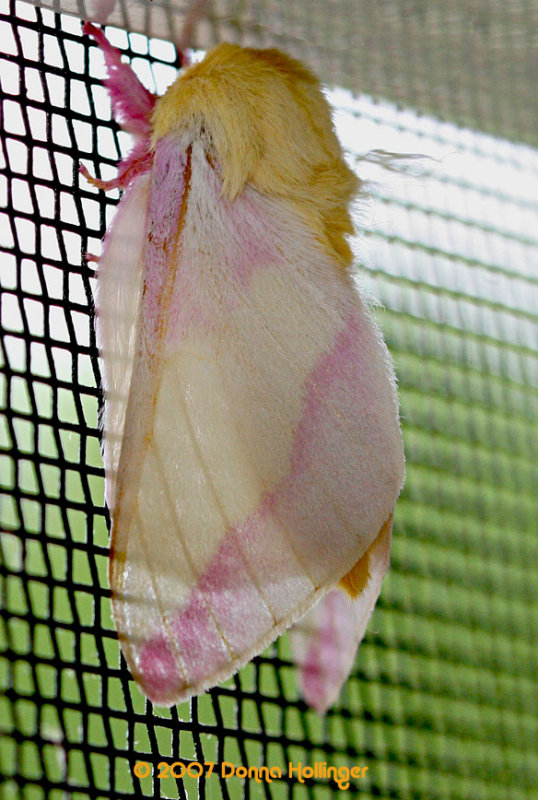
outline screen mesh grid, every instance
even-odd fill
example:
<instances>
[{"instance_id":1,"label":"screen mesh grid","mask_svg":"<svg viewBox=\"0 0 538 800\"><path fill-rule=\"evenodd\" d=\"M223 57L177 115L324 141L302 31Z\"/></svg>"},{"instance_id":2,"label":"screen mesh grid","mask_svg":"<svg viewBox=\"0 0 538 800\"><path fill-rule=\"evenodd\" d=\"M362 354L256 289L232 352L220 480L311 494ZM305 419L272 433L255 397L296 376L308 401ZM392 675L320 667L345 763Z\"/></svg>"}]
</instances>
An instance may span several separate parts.
<instances>
[{"instance_id":1,"label":"screen mesh grid","mask_svg":"<svg viewBox=\"0 0 538 800\"><path fill-rule=\"evenodd\" d=\"M504 800L537 797L538 757L532 744L537 740L536 566L537 334L537 153L383 106L334 94L343 140L352 150L360 129L363 142L400 141L408 152L426 153L441 161L420 162L418 179L403 166L394 173L354 155L360 172L370 177L373 206L360 211L366 267L359 278L383 305L375 312L397 364L408 465L408 480L397 510L392 568L352 675L337 705L322 719L306 707L298 694L286 635L231 680L199 698L169 710L147 705L121 660L111 617L107 576L108 537L98 436L99 370L91 319L94 264L84 254L99 252L100 241L119 197L94 190L77 171L80 160L99 177L109 178L128 141L111 120L99 54L81 34L79 19L5 0L0 3L3 174L1 226L0 527L1 612L0 617L0 798L120 798L149 796L179 798L331 798L339 793L334 782L321 779L301 782L288 774L288 763L369 766L365 779L352 781L348 791L365 797ZM122 48L150 89L164 90L178 67L173 47L113 28L109 38ZM157 778L158 761L280 767L284 777L275 781L218 777ZM151 763L152 775L138 780L132 773L136 761ZM444 169L443 158L457 153L455 168Z\"/></svg>"}]
</instances>

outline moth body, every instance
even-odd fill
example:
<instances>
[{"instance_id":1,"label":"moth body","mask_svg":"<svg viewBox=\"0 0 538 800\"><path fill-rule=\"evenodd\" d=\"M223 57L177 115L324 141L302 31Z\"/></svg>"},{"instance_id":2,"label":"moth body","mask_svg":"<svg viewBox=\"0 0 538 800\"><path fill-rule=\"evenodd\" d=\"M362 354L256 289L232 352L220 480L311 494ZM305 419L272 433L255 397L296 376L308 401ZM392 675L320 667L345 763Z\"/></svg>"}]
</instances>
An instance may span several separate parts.
<instances>
[{"instance_id":1,"label":"moth body","mask_svg":"<svg viewBox=\"0 0 538 800\"><path fill-rule=\"evenodd\" d=\"M403 480L403 453L392 364L383 340L351 278L349 202L360 187L358 179L345 163L319 83L305 67L277 51L250 50L224 43L180 76L164 96L150 102L98 30L88 25L106 52L113 105L139 137L134 151L120 167L117 184L125 190L106 238L99 266L96 305L105 397L103 436L107 502L112 519L110 576L115 618L122 647L134 677L153 702L171 705L230 676L321 600L308 625L309 614L295 636L306 700L322 711L334 700L350 667L387 569L393 508ZM335 612L339 622L327 636Z\"/></svg>"}]
</instances>

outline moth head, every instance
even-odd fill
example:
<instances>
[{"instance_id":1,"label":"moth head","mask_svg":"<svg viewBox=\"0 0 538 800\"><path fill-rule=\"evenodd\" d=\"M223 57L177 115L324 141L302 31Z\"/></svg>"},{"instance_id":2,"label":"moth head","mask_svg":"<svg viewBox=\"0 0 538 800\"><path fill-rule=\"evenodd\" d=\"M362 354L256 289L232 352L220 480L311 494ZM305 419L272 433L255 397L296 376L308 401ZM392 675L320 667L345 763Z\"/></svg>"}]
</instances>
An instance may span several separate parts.
<instances>
[{"instance_id":1,"label":"moth head","mask_svg":"<svg viewBox=\"0 0 538 800\"><path fill-rule=\"evenodd\" d=\"M153 141L170 134L199 138L202 130L208 152L219 164L223 195L232 201L249 183L264 194L290 201L322 240L328 240L328 248L347 261L351 258L345 235L353 231L348 209L349 201L359 188L359 180L344 161L342 150L334 130L330 108L317 78L302 64L275 49L255 49L224 43L209 52L203 61L182 72L175 82L157 102L153 115Z\"/></svg>"}]
</instances>

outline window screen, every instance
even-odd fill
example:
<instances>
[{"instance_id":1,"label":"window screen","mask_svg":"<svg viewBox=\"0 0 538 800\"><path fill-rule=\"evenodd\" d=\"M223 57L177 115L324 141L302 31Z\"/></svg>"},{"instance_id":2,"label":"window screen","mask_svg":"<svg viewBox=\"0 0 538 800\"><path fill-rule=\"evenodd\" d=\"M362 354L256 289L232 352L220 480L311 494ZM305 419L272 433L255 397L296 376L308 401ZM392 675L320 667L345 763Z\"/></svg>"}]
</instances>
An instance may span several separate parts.
<instances>
[{"instance_id":1,"label":"window screen","mask_svg":"<svg viewBox=\"0 0 538 800\"><path fill-rule=\"evenodd\" d=\"M538 152L532 148L462 128L363 95L357 99L340 90L331 93L341 137L358 172L367 179L368 196L357 206L358 281L380 301L375 312L396 362L408 466L406 486L397 508L391 569L351 676L338 702L323 719L304 705L297 688L286 635L231 679L201 697L168 710L147 704L123 663L111 618L107 574L108 535L98 434L99 368L91 319L94 264L84 254L96 253L119 196L96 191L78 172L79 162L106 179L130 143L111 120L100 53L81 34L80 20L20 2L0 1L1 82L3 109L1 194L0 421L0 798L211 798L332 798L340 794L336 782L323 776L323 766L368 767L343 790L367 798L522 800L538 796L536 601L537 536L536 457L537 448ZM108 37L123 50L148 88L162 92L175 76L178 60L171 44L109 27ZM297 764L319 771L300 781ZM395 152L423 155L421 159L389 157ZM281 777L269 777L263 767L280 769Z\"/></svg>"}]
</instances>

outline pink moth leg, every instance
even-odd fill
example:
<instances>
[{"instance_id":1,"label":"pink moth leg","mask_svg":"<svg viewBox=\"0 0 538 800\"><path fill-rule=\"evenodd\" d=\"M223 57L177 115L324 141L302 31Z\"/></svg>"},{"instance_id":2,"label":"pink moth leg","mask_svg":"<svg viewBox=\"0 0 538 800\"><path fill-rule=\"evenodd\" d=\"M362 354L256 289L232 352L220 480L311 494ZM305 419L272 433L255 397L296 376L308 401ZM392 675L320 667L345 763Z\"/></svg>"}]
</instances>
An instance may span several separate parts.
<instances>
[{"instance_id":1,"label":"pink moth leg","mask_svg":"<svg viewBox=\"0 0 538 800\"><path fill-rule=\"evenodd\" d=\"M122 62L120 51L109 43L102 30L89 22L85 22L83 28L84 33L93 37L104 54L109 77L104 83L109 92L114 116L123 129L135 136L135 145L127 157L119 163L117 178L105 181L92 177L86 167L81 164L80 171L90 183L105 191L117 188L124 189L134 177L149 170L152 166L153 156L150 146L151 126L150 121L156 98L141 83L129 65Z\"/></svg>"}]
</instances>

